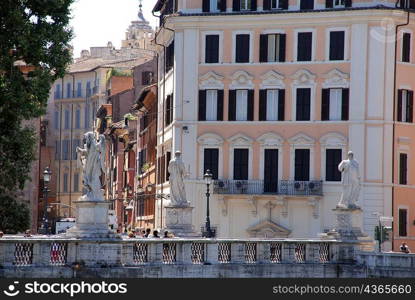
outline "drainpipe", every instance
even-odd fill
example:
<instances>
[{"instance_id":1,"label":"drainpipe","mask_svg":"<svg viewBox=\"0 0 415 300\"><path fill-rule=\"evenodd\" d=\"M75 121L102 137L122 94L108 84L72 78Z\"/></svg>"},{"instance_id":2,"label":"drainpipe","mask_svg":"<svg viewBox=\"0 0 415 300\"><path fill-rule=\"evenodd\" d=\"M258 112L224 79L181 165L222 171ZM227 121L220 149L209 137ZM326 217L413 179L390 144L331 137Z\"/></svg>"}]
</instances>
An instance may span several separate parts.
<instances>
[{"instance_id":1,"label":"drainpipe","mask_svg":"<svg viewBox=\"0 0 415 300\"><path fill-rule=\"evenodd\" d=\"M396 97L397 93L396 89L397 85L397 52L398 32L398 28L409 25L410 13L409 8L407 11L407 19L406 23L398 24L395 28L395 43L394 66L394 71L393 104L393 127L392 136L393 140L392 147L392 217L394 217L394 205L395 199L394 195L395 187L395 146L396 124L396 120L395 122L396 114ZM394 235L392 230L392 251L394 251ZM397 9L399 1L394 4ZM393 225L394 227L394 222Z\"/></svg>"},{"instance_id":2,"label":"drainpipe","mask_svg":"<svg viewBox=\"0 0 415 300\"><path fill-rule=\"evenodd\" d=\"M73 126L74 110L74 106L72 102L71 109L71 120L70 127L71 125L70 134L70 147L71 151L69 152L71 156L70 159L70 168L69 177L70 175L69 182L69 216L71 216L72 210L71 208L72 204L72 164L73 152L72 154L73 148ZM72 90L72 96L74 99L75 95L75 75L71 74L69 75L71 75L73 79Z\"/></svg>"},{"instance_id":3,"label":"drainpipe","mask_svg":"<svg viewBox=\"0 0 415 300\"><path fill-rule=\"evenodd\" d=\"M165 90L166 68L166 49L167 47L163 44L161 44L157 43L157 41L158 33L160 33L160 29L155 35L154 42L155 44L163 47L163 53L164 57L163 66L163 92L162 97L163 101L162 118L162 153L161 157L163 157L165 153L164 152L164 144L165 140L164 136L165 124L165 116L164 111L165 111L164 107L165 103ZM161 183L161 187L160 208L160 228L163 228L163 183ZM161 28L163 28L170 31L174 33L174 30L173 30L169 28L165 27L165 22L162 22ZM157 16L154 12L152 12L153 16L159 18L159 19L163 18L161 16ZM157 165L156 170L158 170L158 164L159 166L158 160L156 161Z\"/></svg>"}]
</instances>

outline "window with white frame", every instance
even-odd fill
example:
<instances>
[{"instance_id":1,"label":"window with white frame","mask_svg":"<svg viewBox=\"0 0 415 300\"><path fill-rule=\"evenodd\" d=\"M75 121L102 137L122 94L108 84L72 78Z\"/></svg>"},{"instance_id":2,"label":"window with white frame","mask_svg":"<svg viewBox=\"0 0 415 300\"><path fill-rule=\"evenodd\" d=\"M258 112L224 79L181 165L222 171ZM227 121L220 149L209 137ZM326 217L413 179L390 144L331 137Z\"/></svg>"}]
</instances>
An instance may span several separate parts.
<instances>
[{"instance_id":1,"label":"window with white frame","mask_svg":"<svg viewBox=\"0 0 415 300\"><path fill-rule=\"evenodd\" d=\"M209 0L210 2L210 10L211 12L215 12L219 10L218 5L218 0Z\"/></svg>"},{"instance_id":2,"label":"window with white frame","mask_svg":"<svg viewBox=\"0 0 415 300\"><path fill-rule=\"evenodd\" d=\"M413 91L407 90L399 90L398 93L398 102L397 121L402 122L407 122L412 123L413 121Z\"/></svg>"},{"instance_id":3,"label":"window with white frame","mask_svg":"<svg viewBox=\"0 0 415 300\"><path fill-rule=\"evenodd\" d=\"M207 90L206 93L206 121L216 121L217 119L217 109L218 95L217 90Z\"/></svg>"},{"instance_id":4,"label":"window with white frame","mask_svg":"<svg viewBox=\"0 0 415 300\"><path fill-rule=\"evenodd\" d=\"M349 89L337 88L332 88L328 89L322 89L322 104L321 119L324 121L335 121L348 120L349 100Z\"/></svg>"},{"instance_id":5,"label":"window with white frame","mask_svg":"<svg viewBox=\"0 0 415 300\"><path fill-rule=\"evenodd\" d=\"M279 0L271 0L271 9L278 9L279 7Z\"/></svg>"},{"instance_id":6,"label":"window with white frame","mask_svg":"<svg viewBox=\"0 0 415 300\"><path fill-rule=\"evenodd\" d=\"M329 108L329 119L332 120L341 120L342 112L342 89L330 89L329 99L330 103Z\"/></svg>"},{"instance_id":7,"label":"window with white frame","mask_svg":"<svg viewBox=\"0 0 415 300\"><path fill-rule=\"evenodd\" d=\"M240 0L240 9L243 10L251 10L251 0Z\"/></svg>"},{"instance_id":8,"label":"window with white frame","mask_svg":"<svg viewBox=\"0 0 415 300\"><path fill-rule=\"evenodd\" d=\"M248 118L248 90L237 90L236 93L236 121L246 121Z\"/></svg>"},{"instance_id":9,"label":"window with white frame","mask_svg":"<svg viewBox=\"0 0 415 300\"><path fill-rule=\"evenodd\" d=\"M345 1L343 0L333 0L333 7L335 8L339 8L344 7L345 3Z\"/></svg>"},{"instance_id":10,"label":"window with white frame","mask_svg":"<svg viewBox=\"0 0 415 300\"><path fill-rule=\"evenodd\" d=\"M277 121L278 119L278 109L279 95L279 91L276 89L269 89L271 90L267 90L267 101L266 106L267 104L266 116L266 120L269 121Z\"/></svg>"}]
</instances>

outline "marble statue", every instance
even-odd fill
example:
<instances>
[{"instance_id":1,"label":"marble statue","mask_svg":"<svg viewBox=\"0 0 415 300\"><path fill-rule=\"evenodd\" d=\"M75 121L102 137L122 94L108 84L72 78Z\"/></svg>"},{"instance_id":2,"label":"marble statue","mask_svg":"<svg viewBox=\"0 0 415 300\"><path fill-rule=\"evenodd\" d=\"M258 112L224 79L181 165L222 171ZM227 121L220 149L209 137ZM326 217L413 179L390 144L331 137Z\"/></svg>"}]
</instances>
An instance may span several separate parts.
<instances>
[{"instance_id":1,"label":"marble statue","mask_svg":"<svg viewBox=\"0 0 415 300\"><path fill-rule=\"evenodd\" d=\"M359 197L360 189L359 163L354 159L354 155L352 151L348 151L348 159L341 162L338 167L339 171L342 172L342 181L343 189L340 202L338 203L337 208L358 208L357 203Z\"/></svg>"},{"instance_id":2,"label":"marble statue","mask_svg":"<svg viewBox=\"0 0 415 300\"><path fill-rule=\"evenodd\" d=\"M99 136L99 141L97 141L93 132L88 132L84 134L84 139L85 143L83 148L77 147L76 149L78 156L78 161L81 165L83 169L83 185L86 190L86 194L84 194L82 198L83 200L104 201L103 194L101 187L101 183L100 176L105 173L105 157L104 159L105 151L105 137L102 135Z\"/></svg>"},{"instance_id":3,"label":"marble statue","mask_svg":"<svg viewBox=\"0 0 415 300\"><path fill-rule=\"evenodd\" d=\"M186 171L185 166L182 160L180 151L176 151L174 159L170 161L168 166L169 176L170 190L171 206L186 206L189 204L186 199L186 194L185 190L184 179L187 175Z\"/></svg>"}]
</instances>

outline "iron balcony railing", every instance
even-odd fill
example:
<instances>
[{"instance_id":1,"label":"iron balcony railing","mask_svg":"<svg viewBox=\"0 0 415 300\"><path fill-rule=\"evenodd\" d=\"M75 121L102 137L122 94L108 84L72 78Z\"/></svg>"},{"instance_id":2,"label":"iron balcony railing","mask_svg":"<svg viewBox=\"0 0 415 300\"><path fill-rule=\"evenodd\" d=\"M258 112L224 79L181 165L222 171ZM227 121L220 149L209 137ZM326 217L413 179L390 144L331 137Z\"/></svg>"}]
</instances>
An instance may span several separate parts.
<instances>
[{"instance_id":1,"label":"iron balcony railing","mask_svg":"<svg viewBox=\"0 0 415 300\"><path fill-rule=\"evenodd\" d=\"M265 194L278 195L313 196L322 196L323 192L323 186L322 181L317 180L307 181L281 180L278 182L266 182L262 180L215 180L213 187L213 194L237 194L260 195Z\"/></svg>"}]
</instances>

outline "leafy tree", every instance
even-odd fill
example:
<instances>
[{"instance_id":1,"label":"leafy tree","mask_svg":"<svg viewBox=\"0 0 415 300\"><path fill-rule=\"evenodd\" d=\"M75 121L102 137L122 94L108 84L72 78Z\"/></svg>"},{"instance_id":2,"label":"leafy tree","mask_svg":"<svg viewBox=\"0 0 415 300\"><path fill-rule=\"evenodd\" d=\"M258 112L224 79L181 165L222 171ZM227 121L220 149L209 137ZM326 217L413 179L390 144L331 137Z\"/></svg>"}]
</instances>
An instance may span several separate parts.
<instances>
[{"instance_id":1,"label":"leafy tree","mask_svg":"<svg viewBox=\"0 0 415 300\"><path fill-rule=\"evenodd\" d=\"M49 93L51 86L55 80L63 76L66 68L71 60L71 53L69 43L72 37L72 32L68 25L70 20L70 6L74 0L0 0L0 7L0 229L10 232L21 231L28 228L28 209L17 201L17 191L23 188L35 156L35 149L37 138L34 130L23 125L23 121L41 117L45 112Z\"/></svg>"}]
</instances>

